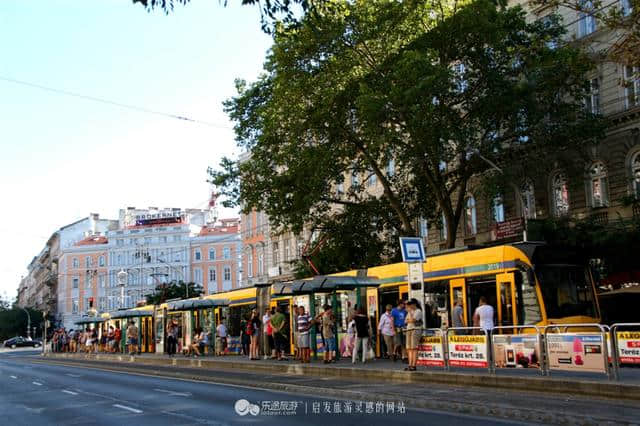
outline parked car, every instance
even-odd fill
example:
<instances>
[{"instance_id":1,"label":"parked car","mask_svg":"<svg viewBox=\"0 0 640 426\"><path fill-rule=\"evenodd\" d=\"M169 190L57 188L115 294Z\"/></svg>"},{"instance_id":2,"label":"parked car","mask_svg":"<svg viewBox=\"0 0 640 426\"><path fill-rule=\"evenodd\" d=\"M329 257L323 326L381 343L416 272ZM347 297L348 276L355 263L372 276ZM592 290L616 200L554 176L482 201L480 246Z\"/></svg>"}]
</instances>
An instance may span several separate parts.
<instances>
[{"instance_id":1,"label":"parked car","mask_svg":"<svg viewBox=\"0 0 640 426\"><path fill-rule=\"evenodd\" d=\"M41 346L42 342L36 339L30 340L20 336L16 336L16 337L9 339L4 342L4 347L16 348L17 347L32 347L36 348Z\"/></svg>"}]
</instances>

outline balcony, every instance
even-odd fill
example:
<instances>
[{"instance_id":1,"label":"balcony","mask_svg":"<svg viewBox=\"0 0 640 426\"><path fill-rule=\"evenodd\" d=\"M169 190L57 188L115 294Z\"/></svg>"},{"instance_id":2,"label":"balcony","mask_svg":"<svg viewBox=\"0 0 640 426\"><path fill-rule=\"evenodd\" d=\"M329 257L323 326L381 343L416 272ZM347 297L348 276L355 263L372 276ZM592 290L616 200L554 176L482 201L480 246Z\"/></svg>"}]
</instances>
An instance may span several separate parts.
<instances>
[{"instance_id":1,"label":"balcony","mask_svg":"<svg viewBox=\"0 0 640 426\"><path fill-rule=\"evenodd\" d=\"M608 211L604 210L606 211L595 212L590 215L590 220L595 224L600 225L604 225L608 224Z\"/></svg>"},{"instance_id":2,"label":"balcony","mask_svg":"<svg viewBox=\"0 0 640 426\"><path fill-rule=\"evenodd\" d=\"M640 203L634 203L632 208L633 218L636 219L640 219Z\"/></svg>"}]
</instances>

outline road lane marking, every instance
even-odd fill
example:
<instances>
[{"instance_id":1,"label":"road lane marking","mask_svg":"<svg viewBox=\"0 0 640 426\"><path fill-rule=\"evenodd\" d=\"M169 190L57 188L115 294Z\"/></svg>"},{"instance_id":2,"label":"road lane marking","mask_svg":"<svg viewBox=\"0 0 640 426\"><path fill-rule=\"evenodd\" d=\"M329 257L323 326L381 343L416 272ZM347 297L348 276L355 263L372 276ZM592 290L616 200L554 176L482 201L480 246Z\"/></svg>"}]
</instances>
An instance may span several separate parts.
<instances>
[{"instance_id":1,"label":"road lane marking","mask_svg":"<svg viewBox=\"0 0 640 426\"><path fill-rule=\"evenodd\" d=\"M17 377L13 375L9 376L13 379L17 379Z\"/></svg>"},{"instance_id":2,"label":"road lane marking","mask_svg":"<svg viewBox=\"0 0 640 426\"><path fill-rule=\"evenodd\" d=\"M33 383L33 384L38 386L42 386L42 383L36 382L35 381L31 383Z\"/></svg>"},{"instance_id":3,"label":"road lane marking","mask_svg":"<svg viewBox=\"0 0 640 426\"><path fill-rule=\"evenodd\" d=\"M166 393L171 396L179 396L188 397L193 395L189 392L180 392L168 390L158 389L153 389L154 391Z\"/></svg>"},{"instance_id":4,"label":"road lane marking","mask_svg":"<svg viewBox=\"0 0 640 426\"><path fill-rule=\"evenodd\" d=\"M76 378L83 377L80 375L67 373L66 375L70 377Z\"/></svg>"},{"instance_id":5,"label":"road lane marking","mask_svg":"<svg viewBox=\"0 0 640 426\"><path fill-rule=\"evenodd\" d=\"M68 390L62 390L62 392L72 395L79 395L77 394L79 393L75 392Z\"/></svg>"},{"instance_id":6,"label":"road lane marking","mask_svg":"<svg viewBox=\"0 0 640 426\"><path fill-rule=\"evenodd\" d=\"M113 404L113 408L114 407L122 409L138 414L143 412L144 411L140 410L130 407L118 404Z\"/></svg>"}]
</instances>

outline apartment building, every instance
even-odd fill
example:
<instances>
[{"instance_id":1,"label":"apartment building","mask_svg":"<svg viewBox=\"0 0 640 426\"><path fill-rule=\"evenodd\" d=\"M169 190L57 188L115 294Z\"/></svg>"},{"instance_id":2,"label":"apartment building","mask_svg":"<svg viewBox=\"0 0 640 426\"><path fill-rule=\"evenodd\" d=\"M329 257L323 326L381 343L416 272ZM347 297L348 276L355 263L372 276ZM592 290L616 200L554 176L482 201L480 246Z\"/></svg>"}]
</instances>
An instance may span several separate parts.
<instances>
[{"instance_id":1,"label":"apartment building","mask_svg":"<svg viewBox=\"0 0 640 426\"><path fill-rule=\"evenodd\" d=\"M220 219L219 223L204 226L197 235L192 236L190 240L191 274L194 283L203 287L203 293L208 294L231 290L241 286L240 266L242 245L239 229L239 219Z\"/></svg>"}]
</instances>

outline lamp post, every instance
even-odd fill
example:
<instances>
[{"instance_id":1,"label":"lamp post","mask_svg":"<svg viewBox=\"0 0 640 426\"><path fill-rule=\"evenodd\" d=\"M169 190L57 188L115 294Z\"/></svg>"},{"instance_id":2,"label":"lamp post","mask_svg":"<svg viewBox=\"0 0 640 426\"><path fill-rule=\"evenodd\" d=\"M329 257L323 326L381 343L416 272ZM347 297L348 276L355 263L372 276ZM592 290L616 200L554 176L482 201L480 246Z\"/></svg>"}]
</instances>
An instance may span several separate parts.
<instances>
[{"instance_id":1,"label":"lamp post","mask_svg":"<svg viewBox=\"0 0 640 426\"><path fill-rule=\"evenodd\" d=\"M188 300L189 296L188 283L186 283L182 271L177 268L176 268L158 257L158 261L166 265L170 268L178 272L183 279L183 282L185 282L186 293L186 297Z\"/></svg>"},{"instance_id":2,"label":"lamp post","mask_svg":"<svg viewBox=\"0 0 640 426\"><path fill-rule=\"evenodd\" d=\"M128 275L128 273L122 269L117 273L117 279L121 290L120 301L120 308L124 308L124 290L126 283Z\"/></svg>"},{"instance_id":3,"label":"lamp post","mask_svg":"<svg viewBox=\"0 0 640 426\"><path fill-rule=\"evenodd\" d=\"M28 311L23 307L20 308L27 314L28 323L27 328L27 339L30 340L31 334L31 324L30 315Z\"/></svg>"}]
</instances>

